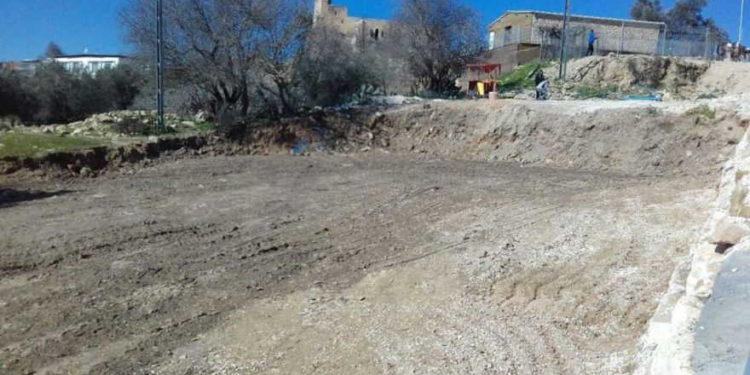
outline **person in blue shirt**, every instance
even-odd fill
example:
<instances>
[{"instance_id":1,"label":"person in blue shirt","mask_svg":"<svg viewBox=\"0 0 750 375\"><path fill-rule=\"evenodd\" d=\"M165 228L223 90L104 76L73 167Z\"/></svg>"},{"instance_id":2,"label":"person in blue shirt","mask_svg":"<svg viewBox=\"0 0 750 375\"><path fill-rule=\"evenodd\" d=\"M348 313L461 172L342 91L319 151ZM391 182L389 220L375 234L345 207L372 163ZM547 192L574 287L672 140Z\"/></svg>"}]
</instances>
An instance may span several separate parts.
<instances>
[{"instance_id":1,"label":"person in blue shirt","mask_svg":"<svg viewBox=\"0 0 750 375\"><path fill-rule=\"evenodd\" d=\"M596 41L598 38L595 33L593 29L591 29L589 33L588 42L588 49L586 55L587 56L592 56L594 53L594 45Z\"/></svg>"}]
</instances>

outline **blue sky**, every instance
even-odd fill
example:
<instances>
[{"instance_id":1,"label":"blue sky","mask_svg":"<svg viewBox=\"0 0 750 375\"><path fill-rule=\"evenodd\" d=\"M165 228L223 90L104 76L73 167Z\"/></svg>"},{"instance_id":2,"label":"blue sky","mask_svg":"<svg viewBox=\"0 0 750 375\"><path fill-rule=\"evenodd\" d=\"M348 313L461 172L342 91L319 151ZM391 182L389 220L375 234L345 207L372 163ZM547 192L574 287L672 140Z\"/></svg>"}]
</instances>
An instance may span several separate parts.
<instances>
[{"instance_id":1,"label":"blue sky","mask_svg":"<svg viewBox=\"0 0 750 375\"><path fill-rule=\"evenodd\" d=\"M66 53L82 53L86 48L91 53L128 53L128 48L123 42L117 12L130 0L0 0L0 61L35 58L42 54L49 41L56 41ZM529 9L562 12L565 0L459 0L477 10L481 15L483 24L487 25L505 11L511 9ZM609 17L628 17L633 0L571 0L573 13ZM728 30L732 39L736 39L738 33L740 0L710 0L705 14L716 19L721 26ZM334 0L334 4L349 6L351 15L378 18L389 18L398 0ZM750 23L750 0L746 12L746 25ZM671 6L676 0L664 0L665 6ZM750 35L745 31L746 40Z\"/></svg>"}]
</instances>

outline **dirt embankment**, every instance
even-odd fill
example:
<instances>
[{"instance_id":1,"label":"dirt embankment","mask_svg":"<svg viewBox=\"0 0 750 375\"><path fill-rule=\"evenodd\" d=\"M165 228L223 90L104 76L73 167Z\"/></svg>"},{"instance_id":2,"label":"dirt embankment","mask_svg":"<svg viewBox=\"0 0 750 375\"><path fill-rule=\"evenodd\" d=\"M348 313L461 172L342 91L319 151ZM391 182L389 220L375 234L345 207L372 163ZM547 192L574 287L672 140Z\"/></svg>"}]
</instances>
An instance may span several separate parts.
<instances>
[{"instance_id":1,"label":"dirt embankment","mask_svg":"<svg viewBox=\"0 0 750 375\"><path fill-rule=\"evenodd\" d=\"M732 111L708 105L680 108L670 106L611 102L572 103L568 102L537 103L533 102L490 102L466 103L456 102L397 110L387 114L376 138L385 139L390 150L419 152L461 159L510 161L531 165L543 165L592 170L605 170L641 174L716 172L739 140L748 124Z\"/></svg>"},{"instance_id":2,"label":"dirt embankment","mask_svg":"<svg viewBox=\"0 0 750 375\"><path fill-rule=\"evenodd\" d=\"M679 58L646 56L642 55L628 55L626 56L595 56L572 60L567 67L567 76L570 83L599 87L613 84L621 89L628 89L639 86L654 88L660 88L675 92L679 90L691 89L709 68L709 62Z\"/></svg>"},{"instance_id":3,"label":"dirt embankment","mask_svg":"<svg viewBox=\"0 0 750 375\"><path fill-rule=\"evenodd\" d=\"M307 154L313 152L364 152L377 148L399 153L419 153L463 160L518 162L525 165L542 165L598 171L611 171L635 174L693 174L716 173L742 135L750 121L736 112L731 103L707 102L702 104L599 102L458 101L454 102L435 101L379 112L371 109L348 112L322 112L306 117L255 125L235 130L230 138L213 135L166 139L157 142L109 149L100 148L80 153L54 153L39 159L0 159L0 175L27 169L53 175L61 174L91 176L110 170L142 165L161 158L177 158L208 154L238 155Z\"/></svg>"}]
</instances>

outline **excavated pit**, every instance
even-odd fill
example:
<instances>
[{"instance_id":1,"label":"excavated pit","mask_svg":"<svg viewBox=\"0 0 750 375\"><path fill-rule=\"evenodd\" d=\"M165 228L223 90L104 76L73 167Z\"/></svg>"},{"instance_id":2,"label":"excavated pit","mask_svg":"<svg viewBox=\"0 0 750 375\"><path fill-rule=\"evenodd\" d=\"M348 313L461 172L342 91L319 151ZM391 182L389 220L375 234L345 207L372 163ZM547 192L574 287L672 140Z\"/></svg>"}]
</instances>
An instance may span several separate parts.
<instances>
[{"instance_id":1,"label":"excavated pit","mask_svg":"<svg viewBox=\"0 0 750 375\"><path fill-rule=\"evenodd\" d=\"M309 373L344 374L401 373L482 374L629 374L637 367L638 344L678 263L688 258L688 246L710 210L719 169L744 133L747 122L736 102L707 100L706 104L590 102L432 102L376 113L341 113L302 119L278 131L250 129L245 144L222 146L209 142L180 157L171 156L149 166L103 167L97 179L38 179L21 171L0 177L1 186L20 198L0 208L0 362L7 373L185 374L190 373L235 374ZM307 157L285 155L297 149Z\"/></svg>"}]
</instances>

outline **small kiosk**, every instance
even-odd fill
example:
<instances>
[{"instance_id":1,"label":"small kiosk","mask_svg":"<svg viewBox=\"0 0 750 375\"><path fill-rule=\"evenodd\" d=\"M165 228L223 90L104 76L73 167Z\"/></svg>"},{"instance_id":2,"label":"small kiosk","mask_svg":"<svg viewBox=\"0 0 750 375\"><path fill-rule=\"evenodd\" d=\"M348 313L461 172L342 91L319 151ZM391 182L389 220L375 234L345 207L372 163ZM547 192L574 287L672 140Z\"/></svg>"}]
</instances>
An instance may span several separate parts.
<instances>
[{"instance_id":1,"label":"small kiosk","mask_svg":"<svg viewBox=\"0 0 750 375\"><path fill-rule=\"evenodd\" d=\"M490 92L496 91L497 86L497 82L500 76L501 70L501 64L467 64L468 88L468 92L469 96L487 97Z\"/></svg>"}]
</instances>

